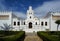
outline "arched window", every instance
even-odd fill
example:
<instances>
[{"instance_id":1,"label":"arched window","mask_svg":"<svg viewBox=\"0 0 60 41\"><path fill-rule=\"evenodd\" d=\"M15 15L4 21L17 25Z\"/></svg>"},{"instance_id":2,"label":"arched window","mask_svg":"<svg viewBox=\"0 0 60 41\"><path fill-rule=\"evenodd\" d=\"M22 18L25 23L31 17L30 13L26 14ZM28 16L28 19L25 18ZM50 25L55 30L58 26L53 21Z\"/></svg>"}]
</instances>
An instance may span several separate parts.
<instances>
[{"instance_id":1,"label":"arched window","mask_svg":"<svg viewBox=\"0 0 60 41\"><path fill-rule=\"evenodd\" d=\"M47 26L47 22L45 22L45 26Z\"/></svg>"},{"instance_id":2,"label":"arched window","mask_svg":"<svg viewBox=\"0 0 60 41\"><path fill-rule=\"evenodd\" d=\"M31 12L31 14L32 14L32 13Z\"/></svg>"},{"instance_id":3,"label":"arched window","mask_svg":"<svg viewBox=\"0 0 60 41\"><path fill-rule=\"evenodd\" d=\"M30 17L31 19L31 16Z\"/></svg>"},{"instance_id":4,"label":"arched window","mask_svg":"<svg viewBox=\"0 0 60 41\"><path fill-rule=\"evenodd\" d=\"M16 24L16 22L14 22L14 27Z\"/></svg>"},{"instance_id":5,"label":"arched window","mask_svg":"<svg viewBox=\"0 0 60 41\"><path fill-rule=\"evenodd\" d=\"M41 26L43 26L43 22L41 22Z\"/></svg>"},{"instance_id":6,"label":"arched window","mask_svg":"<svg viewBox=\"0 0 60 41\"><path fill-rule=\"evenodd\" d=\"M37 21L36 24L37 26Z\"/></svg>"},{"instance_id":7,"label":"arched window","mask_svg":"<svg viewBox=\"0 0 60 41\"><path fill-rule=\"evenodd\" d=\"M31 14L33 13L28 13Z\"/></svg>"},{"instance_id":8,"label":"arched window","mask_svg":"<svg viewBox=\"0 0 60 41\"><path fill-rule=\"evenodd\" d=\"M20 25L20 22L17 22L17 25Z\"/></svg>"},{"instance_id":9,"label":"arched window","mask_svg":"<svg viewBox=\"0 0 60 41\"><path fill-rule=\"evenodd\" d=\"M25 26L25 21L24 24Z\"/></svg>"}]
</instances>

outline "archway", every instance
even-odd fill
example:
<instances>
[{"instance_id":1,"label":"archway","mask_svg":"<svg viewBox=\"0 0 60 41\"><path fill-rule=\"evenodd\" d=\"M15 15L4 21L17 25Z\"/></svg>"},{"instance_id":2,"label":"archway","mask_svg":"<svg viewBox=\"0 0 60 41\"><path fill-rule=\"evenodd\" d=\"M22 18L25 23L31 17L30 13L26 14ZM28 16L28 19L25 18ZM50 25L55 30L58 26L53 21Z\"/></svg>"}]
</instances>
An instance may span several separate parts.
<instances>
[{"instance_id":1,"label":"archway","mask_svg":"<svg viewBox=\"0 0 60 41\"><path fill-rule=\"evenodd\" d=\"M29 22L29 28L32 28L32 24L33 23Z\"/></svg>"}]
</instances>

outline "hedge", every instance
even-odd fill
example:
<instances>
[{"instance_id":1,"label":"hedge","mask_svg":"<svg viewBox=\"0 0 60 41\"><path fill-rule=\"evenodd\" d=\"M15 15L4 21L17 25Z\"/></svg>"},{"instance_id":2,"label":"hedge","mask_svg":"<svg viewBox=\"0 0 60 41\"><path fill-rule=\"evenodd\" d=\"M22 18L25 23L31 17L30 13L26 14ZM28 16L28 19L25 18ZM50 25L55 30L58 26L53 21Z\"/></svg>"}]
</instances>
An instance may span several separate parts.
<instances>
[{"instance_id":1,"label":"hedge","mask_svg":"<svg viewBox=\"0 0 60 41\"><path fill-rule=\"evenodd\" d=\"M48 33L46 32L37 32L38 36L42 38L43 40L44 41L59 41L59 37L58 36L60 35L55 36L51 35L51 32L50 35L48 31Z\"/></svg>"},{"instance_id":2,"label":"hedge","mask_svg":"<svg viewBox=\"0 0 60 41\"><path fill-rule=\"evenodd\" d=\"M12 33L14 33L14 35L12 35L1 37L0 38L1 41L22 41L25 37L25 32L23 31L16 31L15 34L13 30Z\"/></svg>"}]
</instances>

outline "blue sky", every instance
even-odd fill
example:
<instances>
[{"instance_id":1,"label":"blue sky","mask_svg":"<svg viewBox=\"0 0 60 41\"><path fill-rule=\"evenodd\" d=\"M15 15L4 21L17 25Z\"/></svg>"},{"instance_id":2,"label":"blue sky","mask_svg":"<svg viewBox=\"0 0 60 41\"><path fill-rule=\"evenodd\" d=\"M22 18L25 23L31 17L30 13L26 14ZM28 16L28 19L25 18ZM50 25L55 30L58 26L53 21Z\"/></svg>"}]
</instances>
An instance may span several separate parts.
<instances>
[{"instance_id":1,"label":"blue sky","mask_svg":"<svg viewBox=\"0 0 60 41\"><path fill-rule=\"evenodd\" d=\"M0 11L14 11L15 14L17 14L17 16L24 18L26 17L26 12L29 6L32 6L35 13L35 16L40 17L46 15L46 13L50 12L48 11L56 12L60 12L60 0L0 0Z\"/></svg>"}]
</instances>

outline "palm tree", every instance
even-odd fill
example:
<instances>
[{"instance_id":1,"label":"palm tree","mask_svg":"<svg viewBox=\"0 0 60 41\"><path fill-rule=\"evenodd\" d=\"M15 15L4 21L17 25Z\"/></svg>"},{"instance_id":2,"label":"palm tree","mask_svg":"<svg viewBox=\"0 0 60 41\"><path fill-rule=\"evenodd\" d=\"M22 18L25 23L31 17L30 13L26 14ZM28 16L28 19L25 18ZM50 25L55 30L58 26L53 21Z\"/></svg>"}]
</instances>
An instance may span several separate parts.
<instances>
[{"instance_id":1,"label":"palm tree","mask_svg":"<svg viewBox=\"0 0 60 41\"><path fill-rule=\"evenodd\" d=\"M8 25L6 22L5 24L2 24L5 26L0 26L2 30L3 28L5 35L9 35L10 34L9 30L10 31L14 28L10 26L12 25Z\"/></svg>"},{"instance_id":2,"label":"palm tree","mask_svg":"<svg viewBox=\"0 0 60 41\"><path fill-rule=\"evenodd\" d=\"M13 29L13 27L12 27L6 23L7 24L3 24L4 26L5 27L1 26L0 26L4 31L8 31Z\"/></svg>"},{"instance_id":3,"label":"palm tree","mask_svg":"<svg viewBox=\"0 0 60 41\"><path fill-rule=\"evenodd\" d=\"M55 22L57 25L57 30L58 32L58 28L60 24L60 20L56 20L56 22Z\"/></svg>"}]
</instances>

